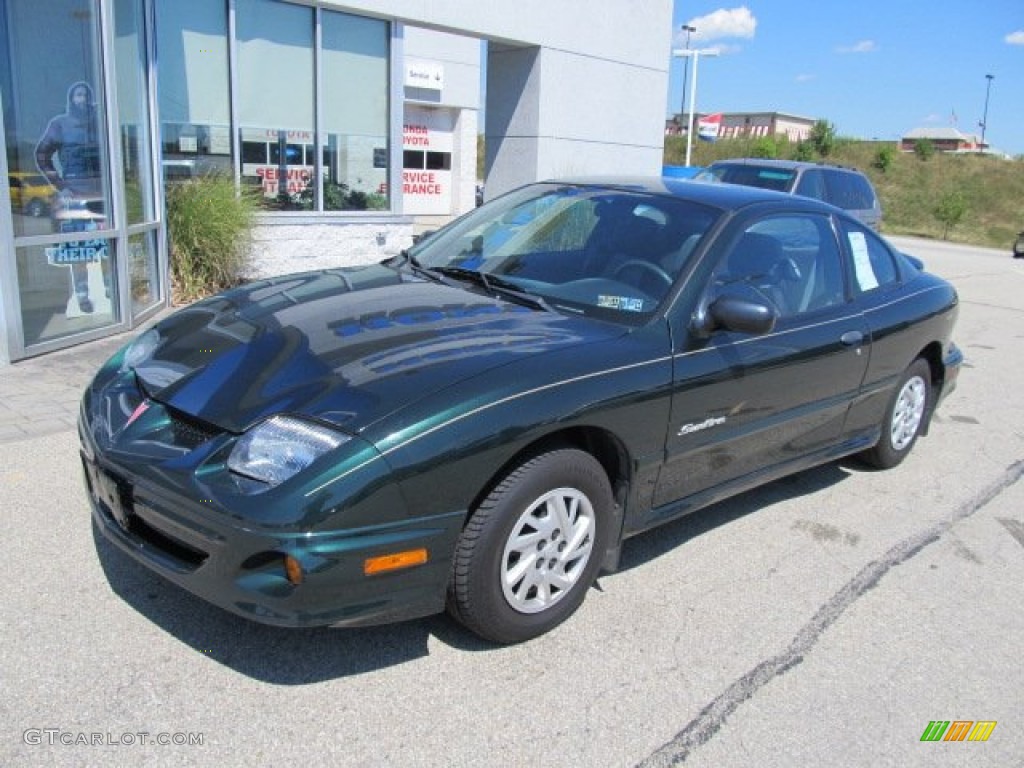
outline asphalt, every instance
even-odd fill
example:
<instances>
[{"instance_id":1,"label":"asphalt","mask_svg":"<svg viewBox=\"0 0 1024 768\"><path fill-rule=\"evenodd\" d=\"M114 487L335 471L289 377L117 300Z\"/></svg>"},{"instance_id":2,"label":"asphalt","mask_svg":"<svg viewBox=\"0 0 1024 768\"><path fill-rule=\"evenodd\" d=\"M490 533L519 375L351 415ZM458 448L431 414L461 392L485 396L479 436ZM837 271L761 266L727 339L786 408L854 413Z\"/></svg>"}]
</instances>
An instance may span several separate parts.
<instances>
[{"instance_id":1,"label":"asphalt","mask_svg":"<svg viewBox=\"0 0 1024 768\"><path fill-rule=\"evenodd\" d=\"M100 366L124 344L134 337L136 330L21 361L0 368L0 444L11 443L76 428L79 404L83 389Z\"/></svg>"}]
</instances>

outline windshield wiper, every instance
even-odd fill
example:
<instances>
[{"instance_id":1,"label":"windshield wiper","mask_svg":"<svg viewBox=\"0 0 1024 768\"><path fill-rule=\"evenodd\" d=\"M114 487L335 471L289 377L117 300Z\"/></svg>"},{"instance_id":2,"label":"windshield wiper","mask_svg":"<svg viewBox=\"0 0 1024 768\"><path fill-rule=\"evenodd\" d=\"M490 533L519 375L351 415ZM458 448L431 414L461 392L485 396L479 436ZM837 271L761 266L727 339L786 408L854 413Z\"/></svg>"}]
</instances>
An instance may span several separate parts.
<instances>
[{"instance_id":1,"label":"windshield wiper","mask_svg":"<svg viewBox=\"0 0 1024 768\"><path fill-rule=\"evenodd\" d=\"M411 254L406 248L399 252L397 259L400 258L410 267L414 274L428 279L434 282L445 284L447 282L437 271L423 266L414 255Z\"/></svg>"},{"instance_id":2,"label":"windshield wiper","mask_svg":"<svg viewBox=\"0 0 1024 768\"><path fill-rule=\"evenodd\" d=\"M518 285L499 276L461 267L444 266L434 268L434 271L458 280L469 281L481 286L490 294L500 296L550 312L555 311L544 298L521 289Z\"/></svg>"}]
</instances>

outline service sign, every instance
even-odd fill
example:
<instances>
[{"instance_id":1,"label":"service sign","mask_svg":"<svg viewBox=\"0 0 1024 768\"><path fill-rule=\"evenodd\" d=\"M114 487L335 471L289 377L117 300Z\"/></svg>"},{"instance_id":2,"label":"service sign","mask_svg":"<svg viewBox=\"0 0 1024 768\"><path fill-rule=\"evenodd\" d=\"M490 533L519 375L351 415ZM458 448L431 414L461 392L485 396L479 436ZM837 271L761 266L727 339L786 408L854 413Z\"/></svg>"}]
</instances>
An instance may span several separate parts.
<instances>
[{"instance_id":1,"label":"service sign","mask_svg":"<svg viewBox=\"0 0 1024 768\"><path fill-rule=\"evenodd\" d=\"M410 59L406 61L404 86L409 87L436 90L442 90L444 86L444 70L443 65L433 62Z\"/></svg>"},{"instance_id":2,"label":"service sign","mask_svg":"<svg viewBox=\"0 0 1024 768\"><path fill-rule=\"evenodd\" d=\"M406 166L403 170L404 211L411 214L446 215L451 213L451 186L452 182L451 157L453 146L453 136L451 128L445 122L443 113L438 114L427 110L407 110L406 120L403 126L403 148L406 154Z\"/></svg>"}]
</instances>

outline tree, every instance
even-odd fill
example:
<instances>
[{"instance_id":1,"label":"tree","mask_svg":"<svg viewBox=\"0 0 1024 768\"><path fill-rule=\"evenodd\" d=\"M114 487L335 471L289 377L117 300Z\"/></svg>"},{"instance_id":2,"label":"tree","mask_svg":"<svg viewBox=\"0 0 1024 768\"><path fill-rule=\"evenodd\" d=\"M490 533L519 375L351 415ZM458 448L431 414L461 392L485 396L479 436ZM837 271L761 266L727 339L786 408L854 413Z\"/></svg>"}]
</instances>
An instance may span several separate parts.
<instances>
[{"instance_id":1,"label":"tree","mask_svg":"<svg viewBox=\"0 0 1024 768\"><path fill-rule=\"evenodd\" d=\"M753 146L751 152L751 157L773 159L778 157L779 153L777 141L773 137L765 136L758 139Z\"/></svg>"},{"instance_id":2,"label":"tree","mask_svg":"<svg viewBox=\"0 0 1024 768\"><path fill-rule=\"evenodd\" d=\"M935 153L935 145L930 139L917 139L914 143L914 153L920 160L925 161L929 160Z\"/></svg>"},{"instance_id":3,"label":"tree","mask_svg":"<svg viewBox=\"0 0 1024 768\"><path fill-rule=\"evenodd\" d=\"M823 158L829 156L835 148L836 142L836 135L834 125L824 119L818 119L812 127L808 138L815 151Z\"/></svg>"},{"instance_id":4,"label":"tree","mask_svg":"<svg viewBox=\"0 0 1024 768\"><path fill-rule=\"evenodd\" d=\"M803 161L809 161L814 159L814 151L810 141L798 140L795 145L792 155L792 160Z\"/></svg>"},{"instance_id":5,"label":"tree","mask_svg":"<svg viewBox=\"0 0 1024 768\"><path fill-rule=\"evenodd\" d=\"M942 195L933 211L933 215L943 226L943 239L947 241L950 230L958 224L965 214L967 209L966 198L959 189L948 191Z\"/></svg>"},{"instance_id":6,"label":"tree","mask_svg":"<svg viewBox=\"0 0 1024 768\"><path fill-rule=\"evenodd\" d=\"M885 146L878 150L874 161L873 166L883 173L887 172L891 166L894 160L894 149L890 146Z\"/></svg>"}]
</instances>

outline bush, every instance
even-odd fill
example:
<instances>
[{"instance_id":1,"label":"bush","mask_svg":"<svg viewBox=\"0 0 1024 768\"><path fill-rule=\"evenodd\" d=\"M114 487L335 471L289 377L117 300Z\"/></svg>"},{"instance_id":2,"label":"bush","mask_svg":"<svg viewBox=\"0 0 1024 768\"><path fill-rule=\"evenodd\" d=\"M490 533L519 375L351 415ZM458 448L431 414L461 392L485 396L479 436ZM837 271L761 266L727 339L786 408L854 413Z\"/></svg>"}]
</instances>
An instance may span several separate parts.
<instances>
[{"instance_id":1,"label":"bush","mask_svg":"<svg viewBox=\"0 0 1024 768\"><path fill-rule=\"evenodd\" d=\"M381 194L352 189L347 184L325 180L323 185L324 205L324 211L384 210L388 208L387 197ZM314 210L314 202L315 188L311 182L302 192L291 197L292 207L304 210Z\"/></svg>"},{"instance_id":2,"label":"bush","mask_svg":"<svg viewBox=\"0 0 1024 768\"><path fill-rule=\"evenodd\" d=\"M884 173L888 172L894 161L895 152L892 146L886 146L879 149L872 164L873 167Z\"/></svg>"},{"instance_id":3,"label":"bush","mask_svg":"<svg viewBox=\"0 0 1024 768\"><path fill-rule=\"evenodd\" d=\"M239 194L230 175L215 173L167 186L167 221L173 296L174 303L189 302L237 285L243 281L249 258L254 217L258 205L257 192L246 190Z\"/></svg>"},{"instance_id":4,"label":"bush","mask_svg":"<svg viewBox=\"0 0 1024 768\"><path fill-rule=\"evenodd\" d=\"M791 159L799 161L811 161L815 159L813 147L808 141L798 140L795 145Z\"/></svg>"},{"instance_id":5,"label":"bush","mask_svg":"<svg viewBox=\"0 0 1024 768\"><path fill-rule=\"evenodd\" d=\"M751 157L771 159L776 159L779 155L779 149L776 140L772 137L765 136L758 139L754 144L751 154Z\"/></svg>"},{"instance_id":6,"label":"bush","mask_svg":"<svg viewBox=\"0 0 1024 768\"><path fill-rule=\"evenodd\" d=\"M951 190L943 194L933 210L933 215L943 226L943 239L947 241L950 230L958 224L966 213L967 205L964 194L959 190Z\"/></svg>"},{"instance_id":7,"label":"bush","mask_svg":"<svg viewBox=\"0 0 1024 768\"><path fill-rule=\"evenodd\" d=\"M935 153L935 147L933 142L928 139L918 139L914 142L913 149L914 153L920 160L925 161L929 160Z\"/></svg>"},{"instance_id":8,"label":"bush","mask_svg":"<svg viewBox=\"0 0 1024 768\"><path fill-rule=\"evenodd\" d=\"M819 119L814 123L809 134L809 140L811 144L820 157L824 158L829 156L834 151L837 142L835 128L833 124L828 121L823 119Z\"/></svg>"}]
</instances>

